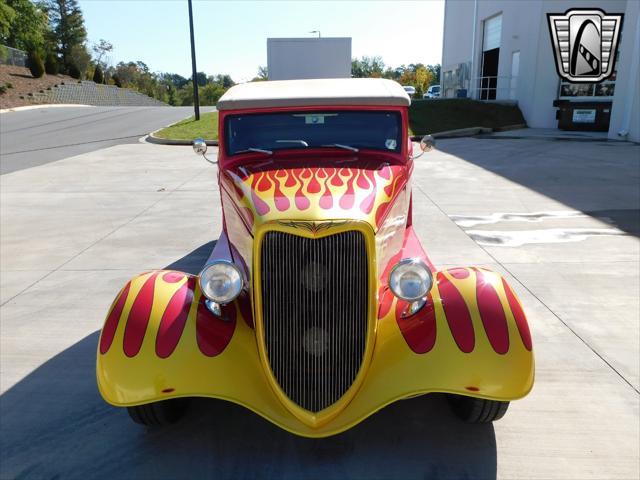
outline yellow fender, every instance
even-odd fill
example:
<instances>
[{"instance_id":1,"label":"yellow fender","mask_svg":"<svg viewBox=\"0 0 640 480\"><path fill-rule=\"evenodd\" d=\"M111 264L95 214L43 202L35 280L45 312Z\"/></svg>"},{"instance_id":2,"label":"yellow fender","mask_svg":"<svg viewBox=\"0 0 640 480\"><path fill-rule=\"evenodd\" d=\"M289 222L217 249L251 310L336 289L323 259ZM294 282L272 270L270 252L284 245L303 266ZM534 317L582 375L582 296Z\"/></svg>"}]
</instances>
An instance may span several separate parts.
<instances>
[{"instance_id":1,"label":"yellow fender","mask_svg":"<svg viewBox=\"0 0 640 480\"><path fill-rule=\"evenodd\" d=\"M393 401L422 393L445 392L503 401L513 400L525 396L533 385L534 363L529 330L519 300L499 274L476 268L457 268L437 272L427 305L414 315L408 314L408 305L394 297L384 288L381 293L372 354L368 363L362 365L364 378L353 398L328 422L315 426L302 422L281 402L259 354L249 295L242 295L234 302L223 307L222 318L215 317L207 308L195 277L181 272L155 271L136 276L124 287L113 302L100 337L97 355L97 381L101 395L110 404L123 407L181 397L214 397L241 404L290 432L309 437L325 437L346 430Z\"/></svg>"}]
</instances>

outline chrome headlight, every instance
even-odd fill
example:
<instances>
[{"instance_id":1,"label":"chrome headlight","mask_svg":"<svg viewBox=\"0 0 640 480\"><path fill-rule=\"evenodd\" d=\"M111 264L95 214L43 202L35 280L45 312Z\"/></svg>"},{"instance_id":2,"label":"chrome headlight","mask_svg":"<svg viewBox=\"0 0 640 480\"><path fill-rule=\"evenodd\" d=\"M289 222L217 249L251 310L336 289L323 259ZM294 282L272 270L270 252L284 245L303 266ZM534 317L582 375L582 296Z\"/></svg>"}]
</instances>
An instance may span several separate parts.
<instances>
[{"instance_id":1,"label":"chrome headlight","mask_svg":"<svg viewBox=\"0 0 640 480\"><path fill-rule=\"evenodd\" d=\"M413 301L418 300L426 296L432 287L433 281L432 273L422 260L409 258L402 260L396 265L392 269L389 276L389 286L393 294L400 299L407 301Z\"/></svg>"},{"instance_id":2,"label":"chrome headlight","mask_svg":"<svg viewBox=\"0 0 640 480\"><path fill-rule=\"evenodd\" d=\"M205 297L212 301L223 305L231 302L239 295L243 287L243 278L242 274L237 266L231 262L219 260L206 266L199 274L199 281L200 287Z\"/></svg>"}]
</instances>

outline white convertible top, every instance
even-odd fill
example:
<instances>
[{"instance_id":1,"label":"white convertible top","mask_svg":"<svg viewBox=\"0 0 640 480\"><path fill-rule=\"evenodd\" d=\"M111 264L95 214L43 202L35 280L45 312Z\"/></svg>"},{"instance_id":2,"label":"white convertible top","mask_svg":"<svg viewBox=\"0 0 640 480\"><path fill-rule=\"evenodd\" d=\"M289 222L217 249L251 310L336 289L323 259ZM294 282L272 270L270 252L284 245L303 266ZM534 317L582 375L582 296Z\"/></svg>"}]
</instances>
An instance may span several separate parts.
<instances>
[{"instance_id":1,"label":"white convertible top","mask_svg":"<svg viewBox=\"0 0 640 480\"><path fill-rule=\"evenodd\" d=\"M315 79L253 82L241 84L231 87L219 100L217 104L217 110L230 110L250 108L265 108L299 106L341 106L345 105L394 106L409 106L411 102L410 98L401 85L391 80L375 78L350 78L348 79Z\"/></svg>"}]
</instances>

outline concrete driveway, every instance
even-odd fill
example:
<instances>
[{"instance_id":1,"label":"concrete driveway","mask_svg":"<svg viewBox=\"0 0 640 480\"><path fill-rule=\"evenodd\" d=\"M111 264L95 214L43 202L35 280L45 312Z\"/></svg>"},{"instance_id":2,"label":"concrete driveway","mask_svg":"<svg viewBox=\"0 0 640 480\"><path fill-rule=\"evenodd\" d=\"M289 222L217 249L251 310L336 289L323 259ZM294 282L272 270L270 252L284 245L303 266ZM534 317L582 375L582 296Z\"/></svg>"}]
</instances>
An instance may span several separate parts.
<instances>
[{"instance_id":1,"label":"concrete driveway","mask_svg":"<svg viewBox=\"0 0 640 480\"><path fill-rule=\"evenodd\" d=\"M0 114L0 130L2 137L0 144L0 174L7 173L119 144L134 143L149 132L176 122L193 114L193 107L112 107L47 106ZM215 110L215 107L202 107L203 112Z\"/></svg>"},{"instance_id":2,"label":"concrete driveway","mask_svg":"<svg viewBox=\"0 0 640 480\"><path fill-rule=\"evenodd\" d=\"M438 150L417 159L414 184L414 224L436 266L483 265L503 273L518 292L530 319L537 362L536 384L530 396L512 404L505 418L493 425L469 426L454 419L440 395L431 395L393 404L346 433L322 441L299 438L283 432L244 408L213 400L197 400L184 422L165 429L147 430L131 423L126 412L106 406L97 393L94 376L97 334L113 296L130 277L142 271L169 266L195 272L208 254L221 228L220 201L215 186L215 168L194 156L188 148L142 144L120 145L1 176L0 439L0 479L8 478L433 478L630 479L639 477L639 293L640 266L639 215L640 147L628 144L560 142L529 140L458 139L439 142Z\"/></svg>"}]
</instances>

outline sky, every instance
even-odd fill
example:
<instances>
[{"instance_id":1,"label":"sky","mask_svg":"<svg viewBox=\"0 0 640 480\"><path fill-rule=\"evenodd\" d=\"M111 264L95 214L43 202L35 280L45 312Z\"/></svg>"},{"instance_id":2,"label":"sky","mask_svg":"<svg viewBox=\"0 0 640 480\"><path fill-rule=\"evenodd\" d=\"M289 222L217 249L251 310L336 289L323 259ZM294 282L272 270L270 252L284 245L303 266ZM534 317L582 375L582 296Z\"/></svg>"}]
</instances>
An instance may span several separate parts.
<instances>
[{"instance_id":1,"label":"sky","mask_svg":"<svg viewBox=\"0 0 640 480\"><path fill-rule=\"evenodd\" d=\"M352 37L352 57L381 56L387 66L415 63L433 64L441 62L444 7L444 0L400 1L315 1L301 0L280 2L239 0L231 1L193 0L197 69L211 75L227 73L237 82L247 81L256 76L258 67L267 64L266 39L272 37L312 37L311 30L320 30L322 37ZM121 61L144 61L152 71L177 73L186 77L191 76L191 66L187 0L79 0L84 17L90 44L104 38L115 46L110 56L113 65Z\"/></svg>"}]
</instances>

